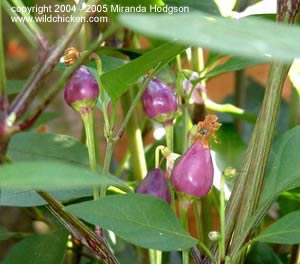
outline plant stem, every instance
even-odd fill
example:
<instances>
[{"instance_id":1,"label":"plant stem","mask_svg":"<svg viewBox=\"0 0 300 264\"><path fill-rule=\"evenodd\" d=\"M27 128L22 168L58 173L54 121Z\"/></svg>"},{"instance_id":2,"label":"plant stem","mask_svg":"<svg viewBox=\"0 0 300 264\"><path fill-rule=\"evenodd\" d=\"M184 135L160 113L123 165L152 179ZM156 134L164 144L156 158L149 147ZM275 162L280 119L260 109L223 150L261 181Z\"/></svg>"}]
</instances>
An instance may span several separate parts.
<instances>
[{"instance_id":1,"label":"plant stem","mask_svg":"<svg viewBox=\"0 0 300 264\"><path fill-rule=\"evenodd\" d=\"M28 27L25 23L19 22L17 18L16 20L17 22L15 23L24 36L33 47L36 48L38 47L38 40L36 37ZM12 11L11 6L7 0L2 0L1 3L6 12L10 17L19 18L19 15L16 13Z\"/></svg>"},{"instance_id":2,"label":"plant stem","mask_svg":"<svg viewBox=\"0 0 300 264\"><path fill-rule=\"evenodd\" d=\"M91 109L84 113L81 113L81 118L82 118L85 130L86 138L86 144L88 149L89 157L90 169L93 173L97 171L97 164L95 148L94 129L93 110ZM93 196L94 200L98 200L99 198L99 193L98 188L96 185L93 189Z\"/></svg>"},{"instance_id":3,"label":"plant stem","mask_svg":"<svg viewBox=\"0 0 300 264\"><path fill-rule=\"evenodd\" d=\"M231 206L235 206L236 213L226 220L231 226L226 226L228 233L227 231L226 243L230 241L229 232L234 229L234 232L229 252L231 257L234 257L244 241L240 241L239 237L244 236L244 232L247 219L249 219L254 212L258 204L263 184L264 174L270 150L272 140L278 115L283 85L289 66L280 62L273 62L270 68L267 86L262 106L248 149L247 160L241 170L240 178L244 180L237 182L240 184L235 184L233 194L240 193L240 199L235 198L235 203L238 203L238 206L232 204L228 210L232 210Z\"/></svg>"},{"instance_id":4,"label":"plant stem","mask_svg":"<svg viewBox=\"0 0 300 264\"><path fill-rule=\"evenodd\" d=\"M5 59L3 41L5 40L3 40L2 21L2 7L0 4L0 94L1 100L5 99L6 100L6 80L5 63ZM0 110L1 112L1 108Z\"/></svg>"},{"instance_id":5,"label":"plant stem","mask_svg":"<svg viewBox=\"0 0 300 264\"><path fill-rule=\"evenodd\" d=\"M173 142L173 134L174 136L173 127L173 121L171 121L169 122L165 124L164 124L166 140L167 147L172 153L174 148L173 144L174 140Z\"/></svg>"},{"instance_id":6,"label":"plant stem","mask_svg":"<svg viewBox=\"0 0 300 264\"><path fill-rule=\"evenodd\" d=\"M204 63L203 52L202 48L194 47L191 48L192 54L192 69L197 72L200 73L204 68Z\"/></svg>"},{"instance_id":7,"label":"plant stem","mask_svg":"<svg viewBox=\"0 0 300 264\"><path fill-rule=\"evenodd\" d=\"M226 236L226 246L230 240L229 255L232 259L237 255L240 249L250 235L252 226L247 225L247 222L254 213L259 201L264 181L264 175L269 154L272 140L278 115L283 85L287 75L288 70L290 66L278 61L271 64L263 103L248 147L246 156L241 171L240 175L233 189L230 200L227 207ZM282 22L294 23L299 11L300 1L284 0L279 0L278 4L277 21ZM243 260L244 254L241 258Z\"/></svg>"},{"instance_id":8,"label":"plant stem","mask_svg":"<svg viewBox=\"0 0 300 264\"><path fill-rule=\"evenodd\" d=\"M113 148L113 142L111 141L107 141L107 144L106 149L104 162L103 169L104 174L107 174L109 172L110 168L111 160L112 160ZM106 186L101 186L100 197L102 197L106 195Z\"/></svg>"},{"instance_id":9,"label":"plant stem","mask_svg":"<svg viewBox=\"0 0 300 264\"><path fill-rule=\"evenodd\" d=\"M128 139L128 144L131 154L131 165L133 170L133 174L134 180L139 181L145 177L147 173L147 168L144 150L142 135L137 116L135 111L133 112L127 123L126 128L127 135ZM132 90L128 90L121 98L122 109L125 116L128 111L132 101L132 96L131 94Z\"/></svg>"},{"instance_id":10,"label":"plant stem","mask_svg":"<svg viewBox=\"0 0 300 264\"><path fill-rule=\"evenodd\" d=\"M24 18L29 28L34 34L40 45L44 50L47 50L48 46L48 43L44 35L40 29L38 25L30 14L26 11L22 11L21 14ZM25 6L22 1L23 0L12 0L12 1L16 7L25 8Z\"/></svg>"},{"instance_id":11,"label":"plant stem","mask_svg":"<svg viewBox=\"0 0 300 264\"><path fill-rule=\"evenodd\" d=\"M181 200L179 200L179 210L181 222L184 228L188 231L188 209L184 208L184 205L183 205ZM189 264L189 250L184 249L183 251L182 249L182 264Z\"/></svg>"},{"instance_id":12,"label":"plant stem","mask_svg":"<svg viewBox=\"0 0 300 264\"><path fill-rule=\"evenodd\" d=\"M203 227L201 219L200 211L199 206L200 204L198 200L195 200L193 204L194 206L194 210L196 222L196 226L198 235L198 240L201 244L201 241L204 241L204 236L203 238L204 234Z\"/></svg>"},{"instance_id":13,"label":"plant stem","mask_svg":"<svg viewBox=\"0 0 300 264\"><path fill-rule=\"evenodd\" d=\"M225 260L225 208L225 195L224 191L225 183L225 176L222 172L221 178L220 191L220 228L221 234L220 249L219 247L221 259L218 261L222 261Z\"/></svg>"},{"instance_id":14,"label":"plant stem","mask_svg":"<svg viewBox=\"0 0 300 264\"><path fill-rule=\"evenodd\" d=\"M188 123L189 117L188 108L186 104L184 104L182 105L183 119L183 130L182 147L182 154L187 150L188 146Z\"/></svg>"},{"instance_id":15,"label":"plant stem","mask_svg":"<svg viewBox=\"0 0 300 264\"><path fill-rule=\"evenodd\" d=\"M234 105L239 108L243 109L246 97L246 85L245 87L246 82L244 81L246 81L244 73L244 70L240 70L236 72L235 73L235 84L234 101ZM234 121L236 128L240 135L242 134L243 128L243 124L239 118L235 117Z\"/></svg>"},{"instance_id":16,"label":"plant stem","mask_svg":"<svg viewBox=\"0 0 300 264\"><path fill-rule=\"evenodd\" d=\"M63 205L52 196L48 193L40 191L38 193L44 200L48 202L50 210L54 215L65 227L68 230L79 240L85 245L89 247L99 259L100 259L106 264L119 264L118 260L114 256L107 242L104 238L96 236L94 232L93 232L84 224L78 219L74 216L66 211L65 210Z\"/></svg>"}]
</instances>

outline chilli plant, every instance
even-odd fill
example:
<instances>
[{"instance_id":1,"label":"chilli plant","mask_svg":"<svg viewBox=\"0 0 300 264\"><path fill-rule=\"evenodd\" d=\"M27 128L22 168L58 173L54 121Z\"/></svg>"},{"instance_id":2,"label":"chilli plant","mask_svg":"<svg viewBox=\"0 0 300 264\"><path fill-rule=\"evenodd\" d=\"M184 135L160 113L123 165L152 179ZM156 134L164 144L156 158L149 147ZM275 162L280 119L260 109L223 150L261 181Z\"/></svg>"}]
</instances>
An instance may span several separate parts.
<instances>
[{"instance_id":1,"label":"chilli plant","mask_svg":"<svg viewBox=\"0 0 300 264\"><path fill-rule=\"evenodd\" d=\"M4 264L35 263L49 264L64 263L73 264L96 263L115 264L122 263L177 264L300 263L300 126L300 62L300 29L297 24L300 12L300 0L257 1L237 0L228 1L198 0L127 0L48 1L49 6L33 0L1 0L0 7L0 262ZM234 92L223 100L213 100L213 79L225 73L234 77ZM53 10L57 9L74 18L69 24L36 22L42 10L37 7L44 8L45 16L54 16ZM269 68L265 87L245 69L259 64ZM227 83L219 82L217 92L223 97ZM10 32L18 29L18 35L12 38Z\"/></svg>"}]
</instances>

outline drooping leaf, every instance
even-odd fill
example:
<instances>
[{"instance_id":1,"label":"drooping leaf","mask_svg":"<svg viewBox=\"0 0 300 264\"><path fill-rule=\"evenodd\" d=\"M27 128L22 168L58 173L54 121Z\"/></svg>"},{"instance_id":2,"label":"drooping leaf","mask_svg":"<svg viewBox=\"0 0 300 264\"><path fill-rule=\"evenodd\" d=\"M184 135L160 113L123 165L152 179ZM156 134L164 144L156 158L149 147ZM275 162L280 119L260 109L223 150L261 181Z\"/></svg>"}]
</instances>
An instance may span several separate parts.
<instances>
[{"instance_id":1,"label":"drooping leaf","mask_svg":"<svg viewBox=\"0 0 300 264\"><path fill-rule=\"evenodd\" d=\"M28 264L59 264L63 262L64 252L65 251L68 234L65 230L59 230L46 235L34 235L27 238L16 244L9 252L3 264L21 264L19 263Z\"/></svg>"},{"instance_id":2,"label":"drooping leaf","mask_svg":"<svg viewBox=\"0 0 300 264\"><path fill-rule=\"evenodd\" d=\"M68 164L69 163L37 161L20 162L4 165L0 167L0 183L1 189L5 189L15 191L20 191L41 190L46 191L69 190L84 189L88 187L103 185L109 186L110 185L127 188L123 182L117 178L110 175L98 174L92 172L84 168Z\"/></svg>"},{"instance_id":3,"label":"drooping leaf","mask_svg":"<svg viewBox=\"0 0 300 264\"><path fill-rule=\"evenodd\" d=\"M175 41L181 44L200 46L206 48L225 54L255 58L281 60L289 62L300 55L298 43L300 42L300 28L296 26L277 24L271 21L251 17L238 20L214 16L201 12L192 12L187 14L163 15L158 16L131 14L124 14L120 16L120 22L129 28L138 32L146 35L159 37L166 40Z\"/></svg>"},{"instance_id":4,"label":"drooping leaf","mask_svg":"<svg viewBox=\"0 0 300 264\"><path fill-rule=\"evenodd\" d=\"M281 193L295 188L300 187L300 155L299 151L300 143L300 125L294 128L289 130L279 137L273 145L271 151L265 178L264 187L260 200L259 206L253 215L248 221L247 225L251 228L258 224L259 220L266 214L268 209L271 205Z\"/></svg>"},{"instance_id":5,"label":"drooping leaf","mask_svg":"<svg viewBox=\"0 0 300 264\"><path fill-rule=\"evenodd\" d=\"M76 139L69 136L58 134L45 133L23 132L24 133L19 133L12 137L9 145L7 154L10 159L17 162L20 161L44 161L46 160L66 162L77 165L85 166L88 167L89 162L88 158L88 154L86 146L81 143Z\"/></svg>"},{"instance_id":6,"label":"drooping leaf","mask_svg":"<svg viewBox=\"0 0 300 264\"><path fill-rule=\"evenodd\" d=\"M218 65L206 74L205 73L205 78L209 79L215 77L224 73L229 72L235 71L247 68L254 65L264 63L262 60L245 58L237 57L230 57L225 63Z\"/></svg>"},{"instance_id":7,"label":"drooping leaf","mask_svg":"<svg viewBox=\"0 0 300 264\"><path fill-rule=\"evenodd\" d=\"M300 186L300 154L299 150L300 146L300 125L294 128L289 130L277 139L272 148L269 160L268 167L265 180L264 189L262 195L261 201L263 202L267 200L276 198L280 193Z\"/></svg>"},{"instance_id":8,"label":"drooping leaf","mask_svg":"<svg viewBox=\"0 0 300 264\"><path fill-rule=\"evenodd\" d=\"M184 50L184 48L171 43L166 43L148 52L136 59L116 69L109 72L105 73L101 76L101 81L105 89L113 102L116 102L122 94L126 92L139 78L144 76L147 72L159 64L159 63L166 64L178 54Z\"/></svg>"},{"instance_id":9,"label":"drooping leaf","mask_svg":"<svg viewBox=\"0 0 300 264\"><path fill-rule=\"evenodd\" d=\"M269 243L286 244L296 244L300 243L300 228L299 224L300 218L300 211L295 211L283 217L278 220L255 237L255 240L258 241Z\"/></svg>"},{"instance_id":10,"label":"drooping leaf","mask_svg":"<svg viewBox=\"0 0 300 264\"><path fill-rule=\"evenodd\" d=\"M88 222L99 225L105 229L111 230L124 239L134 244L142 247L158 249L166 251L177 250L181 248L189 248L196 244L196 240L189 236L180 224L178 220L166 202L151 196L138 194L130 194L126 195L115 195L104 197L97 201L86 202L69 206L65 209Z\"/></svg>"}]
</instances>

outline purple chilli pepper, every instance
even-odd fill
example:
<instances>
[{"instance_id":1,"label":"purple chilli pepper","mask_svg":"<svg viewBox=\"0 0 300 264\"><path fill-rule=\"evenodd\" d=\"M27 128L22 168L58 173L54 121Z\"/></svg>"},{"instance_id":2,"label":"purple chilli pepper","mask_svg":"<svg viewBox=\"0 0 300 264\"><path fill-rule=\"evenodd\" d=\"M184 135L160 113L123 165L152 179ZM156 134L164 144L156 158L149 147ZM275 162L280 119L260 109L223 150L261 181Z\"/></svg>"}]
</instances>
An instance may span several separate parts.
<instances>
[{"instance_id":1,"label":"purple chilli pepper","mask_svg":"<svg viewBox=\"0 0 300 264\"><path fill-rule=\"evenodd\" d=\"M147 194L154 196L161 199L165 201L169 204L171 203L171 199L169 187L167 181L164 176L162 170L158 168L156 168L147 174L147 176L141 181L136 190L136 193Z\"/></svg>"},{"instance_id":2,"label":"purple chilli pepper","mask_svg":"<svg viewBox=\"0 0 300 264\"><path fill-rule=\"evenodd\" d=\"M154 77L149 83L147 87L142 96L142 102L144 110L148 117L157 121L161 123L167 123L171 122L174 118L176 114L177 110L177 99L175 94L170 87L165 84L161 81Z\"/></svg>"},{"instance_id":3,"label":"purple chilli pepper","mask_svg":"<svg viewBox=\"0 0 300 264\"><path fill-rule=\"evenodd\" d=\"M172 171L171 178L172 185L173 185L175 190L180 193L184 193L196 197L203 197L207 195L211 188L213 183L213 179L214 171L210 150L208 142L208 138L212 135L215 139L215 133L218 129L220 127L220 123L216 122L218 118L214 115L208 115L203 122L199 122L198 127L197 125L198 132L196 136L195 141L176 163Z\"/></svg>"},{"instance_id":4,"label":"purple chilli pepper","mask_svg":"<svg viewBox=\"0 0 300 264\"><path fill-rule=\"evenodd\" d=\"M99 94L99 87L97 82L92 73L88 69L88 68L84 66L80 66L77 71L73 74L71 78L66 85L64 92L64 98L67 104L77 111L82 112L90 111L95 105Z\"/></svg>"}]
</instances>

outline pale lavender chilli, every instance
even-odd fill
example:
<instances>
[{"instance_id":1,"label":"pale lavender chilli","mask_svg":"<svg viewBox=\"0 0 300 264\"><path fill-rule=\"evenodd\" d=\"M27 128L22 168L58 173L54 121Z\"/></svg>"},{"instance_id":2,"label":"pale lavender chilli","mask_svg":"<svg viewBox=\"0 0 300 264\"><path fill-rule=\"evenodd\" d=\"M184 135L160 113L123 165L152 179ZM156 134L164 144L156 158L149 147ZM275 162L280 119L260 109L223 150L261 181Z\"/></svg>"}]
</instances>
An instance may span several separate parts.
<instances>
[{"instance_id":1,"label":"pale lavender chilli","mask_svg":"<svg viewBox=\"0 0 300 264\"><path fill-rule=\"evenodd\" d=\"M183 155L180 160L176 163L171 175L171 181L176 191L186 193L193 196L198 197L203 197L207 195L211 188L213 183L214 170L210 150L209 148L204 148L200 141L196 141Z\"/></svg>"},{"instance_id":2,"label":"pale lavender chilli","mask_svg":"<svg viewBox=\"0 0 300 264\"><path fill-rule=\"evenodd\" d=\"M151 80L142 96L142 101L144 110L150 119L154 119L162 115L166 115L171 114L177 111L177 100L176 96L170 87L165 84L156 78Z\"/></svg>"},{"instance_id":3,"label":"pale lavender chilli","mask_svg":"<svg viewBox=\"0 0 300 264\"><path fill-rule=\"evenodd\" d=\"M141 181L136 190L136 193L148 194L154 196L163 200L170 204L171 200L170 192L167 181L164 176L162 170L158 168L156 168L147 174L147 176Z\"/></svg>"},{"instance_id":4,"label":"pale lavender chilli","mask_svg":"<svg viewBox=\"0 0 300 264\"><path fill-rule=\"evenodd\" d=\"M199 74L195 72L193 72L188 80L186 79L183 80L183 88L185 93L188 94L190 93L192 89L193 89L191 96L191 97L197 105L198 104L203 104L203 100L201 97L200 93L202 90L205 94L206 92L206 87L199 83L193 88L193 86L192 81L199 79Z\"/></svg>"},{"instance_id":5,"label":"pale lavender chilli","mask_svg":"<svg viewBox=\"0 0 300 264\"><path fill-rule=\"evenodd\" d=\"M99 94L99 87L97 82L92 73L84 66L80 66L77 71L73 74L71 78L68 82L65 88L64 93L64 97L67 104L71 106L76 102L84 100L96 100Z\"/></svg>"}]
</instances>

